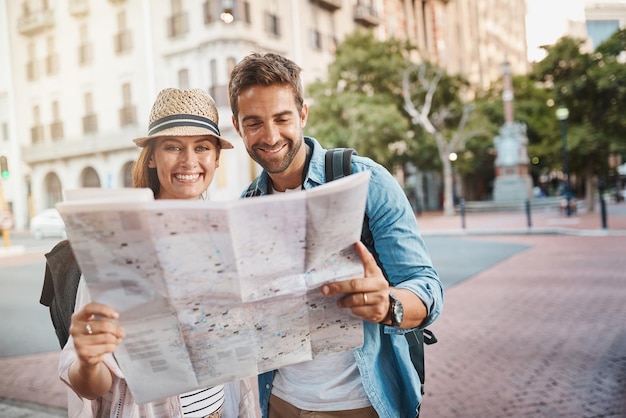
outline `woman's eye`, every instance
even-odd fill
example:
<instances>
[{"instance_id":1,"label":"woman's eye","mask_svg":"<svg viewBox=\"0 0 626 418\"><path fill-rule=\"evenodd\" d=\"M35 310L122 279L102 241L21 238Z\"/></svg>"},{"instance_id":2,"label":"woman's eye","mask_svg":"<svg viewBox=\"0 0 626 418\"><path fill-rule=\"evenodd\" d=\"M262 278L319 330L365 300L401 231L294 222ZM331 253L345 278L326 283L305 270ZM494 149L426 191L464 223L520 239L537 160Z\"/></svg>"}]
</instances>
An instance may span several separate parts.
<instances>
[{"instance_id":1,"label":"woman's eye","mask_svg":"<svg viewBox=\"0 0 626 418\"><path fill-rule=\"evenodd\" d=\"M167 151L180 151L181 148L177 146L166 146L165 149Z\"/></svg>"}]
</instances>

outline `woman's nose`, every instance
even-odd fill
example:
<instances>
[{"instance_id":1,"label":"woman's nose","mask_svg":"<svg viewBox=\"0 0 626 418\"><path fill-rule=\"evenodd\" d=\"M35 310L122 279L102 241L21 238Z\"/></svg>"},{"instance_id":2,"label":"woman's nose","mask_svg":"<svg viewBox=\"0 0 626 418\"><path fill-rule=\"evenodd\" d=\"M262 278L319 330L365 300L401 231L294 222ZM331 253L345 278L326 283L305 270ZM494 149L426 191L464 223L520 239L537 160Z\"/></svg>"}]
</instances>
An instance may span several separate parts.
<instances>
[{"instance_id":1,"label":"woman's nose","mask_svg":"<svg viewBox=\"0 0 626 418\"><path fill-rule=\"evenodd\" d=\"M198 159L195 153L191 150L185 149L182 154L182 157L181 155L183 165L187 166L188 167L195 167L197 164Z\"/></svg>"}]
</instances>

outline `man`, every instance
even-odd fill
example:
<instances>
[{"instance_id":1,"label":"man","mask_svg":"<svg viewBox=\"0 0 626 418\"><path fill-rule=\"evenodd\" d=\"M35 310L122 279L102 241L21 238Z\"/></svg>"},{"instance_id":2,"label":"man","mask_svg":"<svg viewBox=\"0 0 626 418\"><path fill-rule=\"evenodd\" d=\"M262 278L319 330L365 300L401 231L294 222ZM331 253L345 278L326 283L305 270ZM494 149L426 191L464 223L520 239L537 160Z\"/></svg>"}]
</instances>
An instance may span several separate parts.
<instances>
[{"instance_id":1,"label":"man","mask_svg":"<svg viewBox=\"0 0 626 418\"><path fill-rule=\"evenodd\" d=\"M353 156L352 172L370 170L371 176L366 205L366 215L374 243L370 249L357 242L356 247L364 265L364 277L335 283L321 287L324 295L346 294L339 301L340 306L349 309L364 320L364 343L361 348L286 367L258 376L262 417L277 418L308 416L319 418L342 417L414 418L418 415L421 399L420 380L410 360L408 346L403 334L407 330L431 324L441 312L443 301L443 288L419 233L415 216L401 188L387 170L368 158ZM231 75L229 93L234 127L242 138L249 155L265 169L252 186L252 196L316 187L326 182L324 171L325 151L315 139L302 136L309 110L304 101L299 65L279 55L253 53L236 65ZM378 266L372 254L376 254L385 274Z\"/></svg>"}]
</instances>

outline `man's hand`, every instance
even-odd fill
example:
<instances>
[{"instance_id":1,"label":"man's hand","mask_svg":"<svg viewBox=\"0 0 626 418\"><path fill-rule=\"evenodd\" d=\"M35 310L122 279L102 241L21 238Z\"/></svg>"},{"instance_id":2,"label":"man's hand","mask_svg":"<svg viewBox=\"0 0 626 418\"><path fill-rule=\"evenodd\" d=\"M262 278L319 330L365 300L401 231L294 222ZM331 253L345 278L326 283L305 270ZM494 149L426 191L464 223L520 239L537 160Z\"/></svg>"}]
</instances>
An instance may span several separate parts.
<instances>
[{"instance_id":1,"label":"man's hand","mask_svg":"<svg viewBox=\"0 0 626 418\"><path fill-rule=\"evenodd\" d=\"M382 271L377 264L373 256L361 242L356 242L355 247L362 261L364 270L364 277L331 283L323 286L322 291L323 295L328 296L342 294L347 294L338 301L338 307L351 308L353 313L367 321L374 323L379 323L389 319L388 316L390 301L389 300L389 284L385 278Z\"/></svg>"},{"instance_id":2,"label":"man's hand","mask_svg":"<svg viewBox=\"0 0 626 418\"><path fill-rule=\"evenodd\" d=\"M373 256L361 242L356 242L355 247L362 261L364 270L364 277L327 284L322 287L322 293L326 296L345 294L338 302L339 307L350 308L354 314L369 322L391 325L391 320L389 312L390 303L389 296L390 287L381 270L378 266ZM393 288L393 293L402 303L404 310L404 319L401 324L400 328L413 328L422 324L427 315L427 309L423 301L414 293L410 290L402 288Z\"/></svg>"}]
</instances>

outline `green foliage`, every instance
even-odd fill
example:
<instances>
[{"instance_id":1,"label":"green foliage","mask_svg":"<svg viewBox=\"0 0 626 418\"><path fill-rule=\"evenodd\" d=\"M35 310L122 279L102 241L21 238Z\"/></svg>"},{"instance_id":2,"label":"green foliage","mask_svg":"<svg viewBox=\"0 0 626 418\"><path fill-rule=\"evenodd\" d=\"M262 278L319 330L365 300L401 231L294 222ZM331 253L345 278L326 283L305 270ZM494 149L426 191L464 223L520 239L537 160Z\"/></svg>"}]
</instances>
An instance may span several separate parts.
<instances>
[{"instance_id":1,"label":"green foliage","mask_svg":"<svg viewBox=\"0 0 626 418\"><path fill-rule=\"evenodd\" d=\"M393 39L382 42L375 39L371 32L357 31L347 38L338 47L334 62L329 66L328 77L326 81L317 82L307 86L307 95L311 100L309 108L309 121L305 130L305 134L317 137L327 147L347 146L355 148L360 154L371 157L390 169L408 159L406 141L414 142L418 136L410 130L410 125L406 115L402 110L401 79L408 62L407 58L412 49L410 45Z\"/></svg>"},{"instance_id":2,"label":"green foliage","mask_svg":"<svg viewBox=\"0 0 626 418\"><path fill-rule=\"evenodd\" d=\"M551 94L555 104L566 106L569 110L569 117L567 121L567 138L571 172L582 174L592 166L596 173L604 167L608 153L626 153L626 142L623 137L626 129L626 30L619 30L592 53L584 53L581 49L582 41L564 37L554 45L546 48L548 55L533 68L532 77L536 80L543 82L547 92ZM545 107L545 111L553 115L556 108ZM544 132L558 132L558 127ZM550 142L557 142L556 138L552 138ZM545 146L546 151L552 147ZM560 123L555 121L555 127Z\"/></svg>"}]
</instances>

